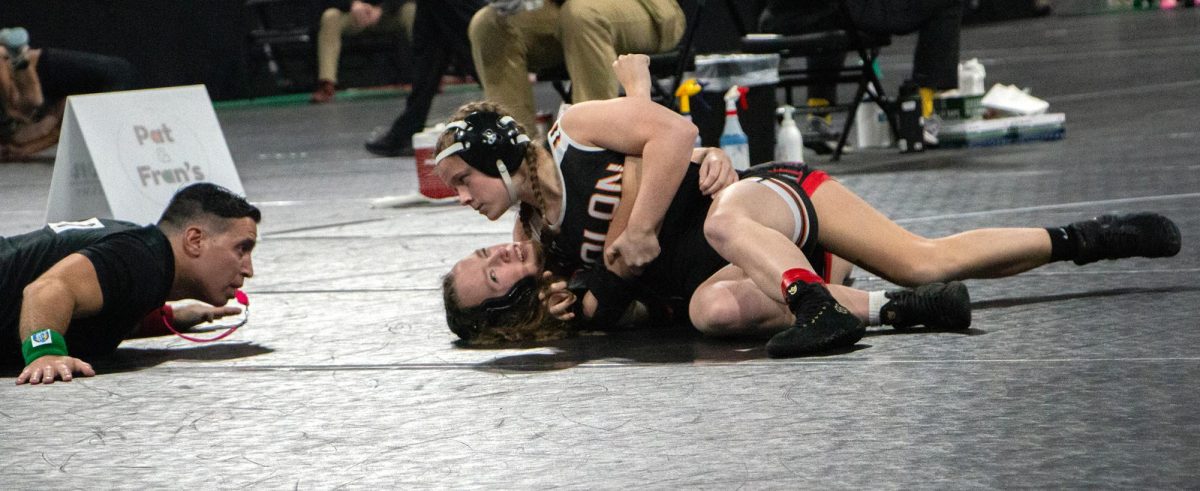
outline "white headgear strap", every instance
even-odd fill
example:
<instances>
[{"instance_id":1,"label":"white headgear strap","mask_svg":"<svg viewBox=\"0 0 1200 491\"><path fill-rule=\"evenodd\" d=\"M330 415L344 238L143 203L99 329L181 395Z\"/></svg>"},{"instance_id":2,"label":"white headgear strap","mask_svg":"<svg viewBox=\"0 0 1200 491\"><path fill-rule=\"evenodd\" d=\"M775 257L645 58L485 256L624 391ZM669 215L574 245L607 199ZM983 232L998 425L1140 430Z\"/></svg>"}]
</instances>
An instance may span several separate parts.
<instances>
[{"instance_id":1,"label":"white headgear strap","mask_svg":"<svg viewBox=\"0 0 1200 491\"><path fill-rule=\"evenodd\" d=\"M517 196L517 190L513 183L510 175L506 166L502 161L498 159L496 165L502 181L507 189L510 201L509 208L513 207L519 203Z\"/></svg>"},{"instance_id":2,"label":"white headgear strap","mask_svg":"<svg viewBox=\"0 0 1200 491\"><path fill-rule=\"evenodd\" d=\"M435 166L440 164L442 160L463 150L465 150L465 147L462 142L455 142L437 154L434 164ZM461 120L458 120L447 124L445 130L441 133L443 134L454 129L461 129L465 130L467 126L465 121Z\"/></svg>"}]
</instances>

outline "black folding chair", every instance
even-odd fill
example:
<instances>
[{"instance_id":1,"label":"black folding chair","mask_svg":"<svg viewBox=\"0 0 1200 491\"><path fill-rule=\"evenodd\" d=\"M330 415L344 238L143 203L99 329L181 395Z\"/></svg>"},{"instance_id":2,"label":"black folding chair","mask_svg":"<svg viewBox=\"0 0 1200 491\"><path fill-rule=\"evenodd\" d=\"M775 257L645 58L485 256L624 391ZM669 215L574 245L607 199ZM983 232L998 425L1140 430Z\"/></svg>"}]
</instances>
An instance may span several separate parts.
<instances>
[{"instance_id":1,"label":"black folding chair","mask_svg":"<svg viewBox=\"0 0 1200 491\"><path fill-rule=\"evenodd\" d=\"M740 31L739 47L742 52L759 54L776 53L781 55L779 87L784 88L787 103L794 106L793 88L833 83L856 85L855 95L850 102L829 107L828 109L844 111L848 113L832 158L833 162L839 160L854 121L854 115L869 89L872 93L871 98L885 113L894 135L898 134L896 117L893 105L889 102L875 69L881 48L891 44L891 36L864 32L851 26L845 28L792 35L784 35L764 33L748 33L740 14L730 0L725 0L731 16ZM831 71L817 68L789 66L783 59L833 54L852 53L858 56L847 56L844 63ZM844 2L838 2L842 17L850 22Z\"/></svg>"},{"instance_id":2,"label":"black folding chair","mask_svg":"<svg viewBox=\"0 0 1200 491\"><path fill-rule=\"evenodd\" d=\"M276 52L281 45L301 46L307 54L314 39L312 20L315 6L311 0L246 0L245 5L250 12L255 25L247 34L247 41L250 46L253 57L262 60L277 88L282 89L290 89L296 85L295 81L286 74Z\"/></svg>"}]
</instances>

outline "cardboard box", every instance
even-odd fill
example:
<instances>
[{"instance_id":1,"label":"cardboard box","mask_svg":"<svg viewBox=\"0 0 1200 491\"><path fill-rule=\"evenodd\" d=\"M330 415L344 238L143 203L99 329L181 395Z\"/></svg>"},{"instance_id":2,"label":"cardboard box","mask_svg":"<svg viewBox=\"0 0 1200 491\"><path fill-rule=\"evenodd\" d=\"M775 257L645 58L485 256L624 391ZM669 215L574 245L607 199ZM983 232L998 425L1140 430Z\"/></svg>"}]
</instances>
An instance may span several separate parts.
<instances>
[{"instance_id":1,"label":"cardboard box","mask_svg":"<svg viewBox=\"0 0 1200 491\"><path fill-rule=\"evenodd\" d=\"M961 96L941 98L935 98L933 102L934 106L934 113L938 115L942 120L947 121L969 120L980 119L984 113L984 109L981 102L983 97L982 95L976 95L974 96Z\"/></svg>"}]
</instances>

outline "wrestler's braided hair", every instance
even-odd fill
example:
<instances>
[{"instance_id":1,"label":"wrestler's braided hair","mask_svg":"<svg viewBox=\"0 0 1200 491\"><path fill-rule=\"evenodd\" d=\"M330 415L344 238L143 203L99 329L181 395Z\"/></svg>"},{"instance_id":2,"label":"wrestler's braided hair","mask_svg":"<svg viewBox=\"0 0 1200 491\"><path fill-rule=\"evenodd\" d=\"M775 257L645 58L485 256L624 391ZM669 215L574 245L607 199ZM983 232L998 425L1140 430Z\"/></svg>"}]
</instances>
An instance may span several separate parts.
<instances>
[{"instance_id":1,"label":"wrestler's braided hair","mask_svg":"<svg viewBox=\"0 0 1200 491\"><path fill-rule=\"evenodd\" d=\"M537 157L538 142L534 142L526 148L525 164L528 168L532 189L537 205L537 209L522 202L518 215L527 237L540 241L544 244L549 242L552 238L553 233L546 217L547 204L543 194L542 185L538 174ZM538 214L540 225L538 231L533 230L534 212Z\"/></svg>"},{"instance_id":2,"label":"wrestler's braided hair","mask_svg":"<svg viewBox=\"0 0 1200 491\"><path fill-rule=\"evenodd\" d=\"M560 320L549 314L543 303L534 295L523 300L498 316L488 317L479 306L466 307L462 305L455 288L455 276L447 273L442 282L443 298L448 324L459 337L472 344L495 344L500 342L539 341L562 338L571 332L569 323ZM544 244L550 243L553 234L545 214L547 206L537 168L539 142L531 142L526 147L523 164L528 167L528 174L537 206L522 202L519 206L518 217L525 235ZM502 116L510 114L503 106L487 100L471 102L463 105L451 117L451 121L461 120L476 112L493 112ZM445 132L438 138L435 155L455 142L452 132ZM538 278L538 291L544 289L552 280ZM527 130L519 123L515 123L522 134L528 135ZM534 221L540 222L536 231Z\"/></svg>"}]
</instances>

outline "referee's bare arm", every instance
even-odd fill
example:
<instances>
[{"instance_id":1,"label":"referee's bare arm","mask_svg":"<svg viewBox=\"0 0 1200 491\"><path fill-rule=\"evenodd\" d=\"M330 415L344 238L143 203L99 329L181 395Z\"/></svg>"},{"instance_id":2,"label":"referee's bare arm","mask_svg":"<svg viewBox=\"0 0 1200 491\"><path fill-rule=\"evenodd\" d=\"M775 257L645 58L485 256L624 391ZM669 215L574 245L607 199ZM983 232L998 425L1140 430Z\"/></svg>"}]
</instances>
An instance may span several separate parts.
<instances>
[{"instance_id":1,"label":"referee's bare arm","mask_svg":"<svg viewBox=\"0 0 1200 491\"><path fill-rule=\"evenodd\" d=\"M22 342L38 331L49 329L65 336L72 319L97 314L103 306L103 297L95 269L89 259L77 253L68 256L45 272L37 279L24 288L20 314L19 335ZM91 365L71 356L46 355L38 358L24 368L17 380L18 386L27 382L34 384L51 383L57 378L69 382L76 372L88 377L95 374Z\"/></svg>"}]
</instances>

